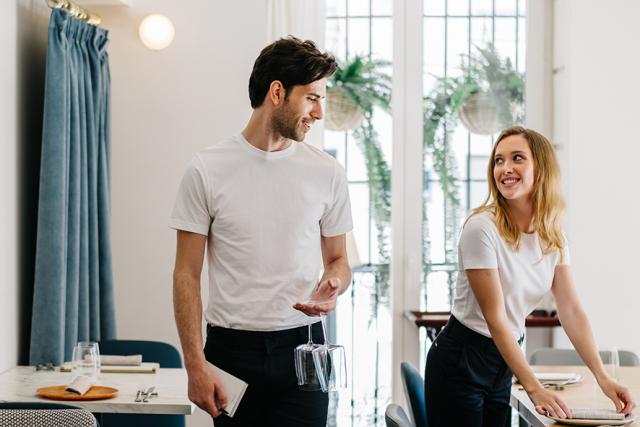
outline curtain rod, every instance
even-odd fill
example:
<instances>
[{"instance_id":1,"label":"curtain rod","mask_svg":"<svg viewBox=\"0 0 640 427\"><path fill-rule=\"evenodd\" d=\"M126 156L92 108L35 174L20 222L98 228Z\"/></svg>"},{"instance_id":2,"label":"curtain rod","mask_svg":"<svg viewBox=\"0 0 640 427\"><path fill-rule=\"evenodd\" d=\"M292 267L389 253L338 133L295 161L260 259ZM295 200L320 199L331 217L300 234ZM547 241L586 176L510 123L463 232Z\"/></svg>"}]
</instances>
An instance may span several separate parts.
<instances>
[{"instance_id":1,"label":"curtain rod","mask_svg":"<svg viewBox=\"0 0 640 427\"><path fill-rule=\"evenodd\" d=\"M81 7L67 0L45 0L46 4L51 8L58 8L66 11L71 16L75 18L83 21L87 23L95 26L99 25L101 21L101 17L99 15L92 13Z\"/></svg>"}]
</instances>

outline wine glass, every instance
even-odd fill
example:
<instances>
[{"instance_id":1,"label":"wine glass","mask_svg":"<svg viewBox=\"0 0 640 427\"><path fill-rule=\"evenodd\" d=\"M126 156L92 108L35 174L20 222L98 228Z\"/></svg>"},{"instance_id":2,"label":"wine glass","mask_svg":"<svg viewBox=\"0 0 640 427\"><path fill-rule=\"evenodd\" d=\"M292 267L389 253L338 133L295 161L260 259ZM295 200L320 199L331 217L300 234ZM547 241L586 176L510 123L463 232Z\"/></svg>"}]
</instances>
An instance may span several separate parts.
<instances>
[{"instance_id":1,"label":"wine glass","mask_svg":"<svg viewBox=\"0 0 640 427\"><path fill-rule=\"evenodd\" d=\"M341 388L346 388L347 384L346 357L345 349L342 345L332 344L329 342L326 330L326 315L320 314L325 344L320 346L313 350L313 360L317 375L319 379L321 388L323 392L335 391Z\"/></svg>"},{"instance_id":2,"label":"wine glass","mask_svg":"<svg viewBox=\"0 0 640 427\"><path fill-rule=\"evenodd\" d=\"M310 391L316 391L321 390L321 385L318 377L316 371L313 354L314 350L321 346L320 344L313 343L312 338L312 326L309 318L308 331L308 339L307 343L297 346L294 351L295 367L298 386L301 390Z\"/></svg>"},{"instance_id":3,"label":"wine glass","mask_svg":"<svg viewBox=\"0 0 640 427\"><path fill-rule=\"evenodd\" d=\"M82 375L88 377L92 382L96 382L98 380L100 369L100 358L98 344L97 342L85 341L81 341L74 347L72 360L73 364L73 377L75 378Z\"/></svg>"}]
</instances>

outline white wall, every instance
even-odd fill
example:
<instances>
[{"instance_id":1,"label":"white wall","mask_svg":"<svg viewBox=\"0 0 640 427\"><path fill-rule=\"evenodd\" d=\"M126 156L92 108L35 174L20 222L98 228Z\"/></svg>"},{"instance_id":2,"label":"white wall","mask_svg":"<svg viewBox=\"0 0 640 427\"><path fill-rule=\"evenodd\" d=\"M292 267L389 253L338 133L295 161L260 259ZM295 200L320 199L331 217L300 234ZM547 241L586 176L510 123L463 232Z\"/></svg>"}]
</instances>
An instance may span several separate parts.
<instances>
[{"instance_id":1,"label":"white wall","mask_svg":"<svg viewBox=\"0 0 640 427\"><path fill-rule=\"evenodd\" d=\"M37 0L15 0L3 5L0 21L0 50L2 57L0 64L0 164L0 270L2 277L0 290L0 372L17 364L28 362L28 342L30 326L37 213L37 206L42 120L42 113L48 17L50 10L45 3Z\"/></svg>"},{"instance_id":2,"label":"white wall","mask_svg":"<svg viewBox=\"0 0 640 427\"><path fill-rule=\"evenodd\" d=\"M640 352L640 336L636 332L640 317L637 304L640 299L640 279L636 271L640 233L637 222L640 205L638 186L639 179L640 139L637 127L640 110L640 87L637 83L640 73L640 59L637 42L640 38L640 28L636 22L640 12L640 3L633 0L604 2L600 0L557 0L555 27L557 51L555 56L556 80L554 134L565 142L568 150L564 173L569 195L567 230L571 246L571 259L579 293L591 320L598 343L602 346L614 345Z\"/></svg>"},{"instance_id":3,"label":"white wall","mask_svg":"<svg viewBox=\"0 0 640 427\"><path fill-rule=\"evenodd\" d=\"M179 346L172 310L172 274L175 251L175 233L166 226L172 208L178 185L186 165L196 151L220 139L240 132L251 112L247 92L248 80L254 60L266 43L266 2L247 0L221 3L207 0L190 1L187 6L170 0L137 0L128 7L114 7L90 8L103 16L103 27L111 30L109 48L112 84L112 233L117 326L119 338L162 340ZM146 49L137 38L137 25L148 13L163 13L173 21L176 31L174 43L164 51L157 52ZM190 425L210 425L210 421L201 415L188 418Z\"/></svg>"},{"instance_id":4,"label":"white wall","mask_svg":"<svg viewBox=\"0 0 640 427\"><path fill-rule=\"evenodd\" d=\"M17 227L16 210L17 195L16 191L17 181L16 148L17 144L16 115L16 3L8 2L0 15L0 50L2 57L0 64L0 120L0 272L2 272L2 281L0 285L0 340L2 346L0 352L0 372L15 365L18 359L18 334L17 263L16 252L17 244L16 231Z\"/></svg>"}]
</instances>

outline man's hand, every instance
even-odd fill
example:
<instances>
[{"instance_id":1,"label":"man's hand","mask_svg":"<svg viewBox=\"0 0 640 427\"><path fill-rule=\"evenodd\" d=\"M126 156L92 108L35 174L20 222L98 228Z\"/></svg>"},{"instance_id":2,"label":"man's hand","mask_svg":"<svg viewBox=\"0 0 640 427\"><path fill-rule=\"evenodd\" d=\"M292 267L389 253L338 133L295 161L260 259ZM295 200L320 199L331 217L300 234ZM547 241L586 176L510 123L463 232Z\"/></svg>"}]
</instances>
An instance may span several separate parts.
<instances>
[{"instance_id":1,"label":"man's hand","mask_svg":"<svg viewBox=\"0 0 640 427\"><path fill-rule=\"evenodd\" d=\"M196 369L188 370L188 396L191 401L214 418L221 414L221 408L225 408L227 404L227 398L226 393L222 386L221 382L213 372L205 365Z\"/></svg>"},{"instance_id":2,"label":"man's hand","mask_svg":"<svg viewBox=\"0 0 640 427\"><path fill-rule=\"evenodd\" d=\"M320 282L308 302L304 303L297 303L293 305L293 307L311 317L328 314L335 309L337 298L342 287L342 283L340 279L336 277L328 278Z\"/></svg>"}]
</instances>

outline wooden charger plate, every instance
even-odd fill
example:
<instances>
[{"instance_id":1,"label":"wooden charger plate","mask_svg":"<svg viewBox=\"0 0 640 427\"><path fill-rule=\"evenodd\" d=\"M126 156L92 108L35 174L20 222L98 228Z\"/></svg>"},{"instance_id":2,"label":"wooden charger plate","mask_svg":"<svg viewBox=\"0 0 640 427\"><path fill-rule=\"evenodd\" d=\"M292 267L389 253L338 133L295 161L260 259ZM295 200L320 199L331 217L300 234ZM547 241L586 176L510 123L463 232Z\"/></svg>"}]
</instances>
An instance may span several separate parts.
<instances>
[{"instance_id":1,"label":"wooden charger plate","mask_svg":"<svg viewBox=\"0 0 640 427\"><path fill-rule=\"evenodd\" d=\"M60 385L58 386L50 386L37 389L36 395L49 399L56 400L68 400L72 401L93 400L97 400L106 399L114 397L118 394L118 389L105 386L92 386L88 392L82 395L65 390L67 386L65 385Z\"/></svg>"}]
</instances>

